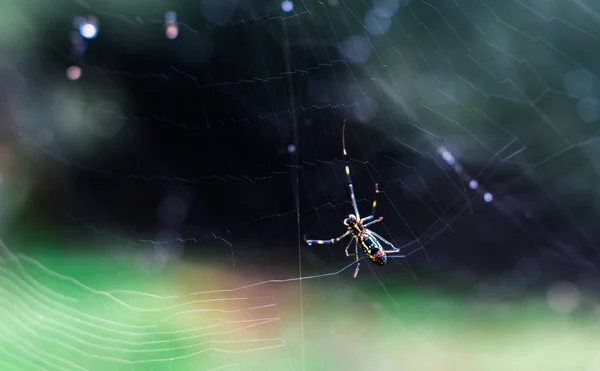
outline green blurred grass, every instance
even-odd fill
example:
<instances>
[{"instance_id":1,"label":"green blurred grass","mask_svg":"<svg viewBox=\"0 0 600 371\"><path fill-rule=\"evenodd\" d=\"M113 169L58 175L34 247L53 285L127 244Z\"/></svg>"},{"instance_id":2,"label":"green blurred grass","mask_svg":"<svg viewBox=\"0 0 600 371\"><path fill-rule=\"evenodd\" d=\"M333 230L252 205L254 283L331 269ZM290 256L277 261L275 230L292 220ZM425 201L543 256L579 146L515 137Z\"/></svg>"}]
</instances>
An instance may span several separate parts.
<instances>
[{"instance_id":1,"label":"green blurred grass","mask_svg":"<svg viewBox=\"0 0 600 371\"><path fill-rule=\"evenodd\" d=\"M396 287L386 283L390 296L379 286L374 286L366 274L348 283L333 277L304 281L302 307L298 282L265 284L242 290L189 295L194 292L237 287L257 282L256 276L232 269L216 269L208 264L178 264L159 276L136 271L133 258L40 254L33 256L49 269L24 256L17 261L4 260L0 266L0 370L166 370L177 371L221 369L260 370L489 370L600 370L600 343L598 314L559 315L550 311L543 297L533 297L517 302L483 301L463 295L422 290L417 285ZM160 297L120 292L109 295L105 291L120 289L178 297ZM209 350L216 347L226 351Z\"/></svg>"}]
</instances>

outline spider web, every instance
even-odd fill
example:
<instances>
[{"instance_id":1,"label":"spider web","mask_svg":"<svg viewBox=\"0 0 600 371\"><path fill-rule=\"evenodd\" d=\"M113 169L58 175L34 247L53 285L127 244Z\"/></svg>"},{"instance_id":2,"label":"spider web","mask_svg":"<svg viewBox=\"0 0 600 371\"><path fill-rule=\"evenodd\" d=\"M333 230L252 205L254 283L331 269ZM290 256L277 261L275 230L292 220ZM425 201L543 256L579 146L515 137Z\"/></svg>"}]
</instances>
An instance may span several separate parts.
<instances>
[{"instance_id":1,"label":"spider web","mask_svg":"<svg viewBox=\"0 0 600 371\"><path fill-rule=\"evenodd\" d=\"M191 218L174 232L148 234L122 220L110 222L86 214L74 203L63 212L73 224L84 227L94 241L124 247L119 256L111 247L109 259L52 258L41 254L17 254L2 245L0 307L5 322L0 323L0 362L6 370L145 370L368 369L371 365L353 357L355 344L375 344L390 356L378 360L378 370L397 369L397 343L413 345L408 338L381 340L358 325L348 335L345 307L390 319L403 307L394 291L400 283L417 277L414 259L435 267L435 256L460 253L460 227L472 222L483 207L492 207L535 235L548 229L534 223L545 211L536 197L517 197L526 193L524 178L560 209L560 219L551 221L572 233L569 241L595 253L591 211L581 212L580 194L595 196L598 119L598 14L590 2L528 1L295 1L289 13L276 1L186 2L173 9L158 3L142 7L115 2L102 5L79 0L65 12L73 16L91 14L99 18L99 39L90 41L83 60L63 51L62 43L32 35L40 15L30 16L10 6L11 28L2 41L52 50L60 61L82 67L81 91L92 91L85 81L117 80L141 90L156 87L188 108L173 112L163 96L149 112L128 112L115 86L103 85L89 100L9 58L3 62L2 78L13 85L11 93L24 103L45 102L26 115L22 106L9 106L20 144L50 164L110 185L132 182L151 188L175 187L175 198L186 201L180 187L201 187L206 199L218 194L225 210L239 210L239 218L228 213L215 215L215 223L196 228ZM381 187L378 211L386 220L373 228L401 249L408 259L393 259L384 270L364 264L359 276L377 300L357 294L358 280L350 282L353 264L339 246L304 246L300 236L329 239L343 233L342 219L351 211L341 152L341 121L345 114L349 119L346 142L361 216L368 216L376 182ZM140 147L126 149L116 133L130 125L155 125L167 140L179 140L183 156L208 157L215 141L230 143L228 164L203 162L202 177L185 166L140 166ZM113 141L127 162L99 161L74 143L82 120L94 135ZM115 50L151 51L164 46L165 57L151 66L119 63L93 48L106 32ZM240 140L259 146L266 141L278 142L280 157L274 161L265 153L263 166L245 162ZM177 12L178 38L164 43L164 13L170 10ZM206 252L205 260L191 264L182 259L180 251L218 245L217 253ZM134 208L131 191L119 188L104 196ZM582 252L559 246L558 256L585 265ZM242 108L226 112L212 97L225 95ZM219 57L224 64L205 77L206 56ZM132 269L131 261L145 273L106 281ZM402 354L403 362L424 362L423 353ZM287 188L286 201L270 202L273 192ZM97 273L76 271L74 265L103 267ZM63 125L46 125L49 109ZM227 38L228 32L244 35L244 41ZM526 367L516 355L510 367ZM261 252L242 247L256 243ZM242 200L227 195L243 193ZM464 251L473 252L473 242Z\"/></svg>"}]
</instances>

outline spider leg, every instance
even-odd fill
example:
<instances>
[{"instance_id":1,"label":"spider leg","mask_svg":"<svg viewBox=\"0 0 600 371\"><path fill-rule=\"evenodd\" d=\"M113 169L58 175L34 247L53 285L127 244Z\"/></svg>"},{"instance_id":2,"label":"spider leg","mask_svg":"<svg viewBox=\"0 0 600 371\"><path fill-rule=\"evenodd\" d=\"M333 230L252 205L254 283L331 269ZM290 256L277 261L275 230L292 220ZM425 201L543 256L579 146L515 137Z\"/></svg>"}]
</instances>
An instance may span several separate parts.
<instances>
[{"instance_id":1,"label":"spider leg","mask_svg":"<svg viewBox=\"0 0 600 371\"><path fill-rule=\"evenodd\" d=\"M358 244L354 238L353 238L347 245L345 250L346 256L355 256L355 261L358 262L359 260L358 248ZM355 252L353 253L348 253L348 251L353 241L355 243L354 248Z\"/></svg>"},{"instance_id":2,"label":"spider leg","mask_svg":"<svg viewBox=\"0 0 600 371\"><path fill-rule=\"evenodd\" d=\"M352 238L347 245L345 249L345 253L347 257L354 256L355 256L355 261L357 262L359 261L358 246L358 245L355 238ZM355 252L353 253L349 253L348 251L350 247L350 246L353 242L355 243L354 248Z\"/></svg>"},{"instance_id":3,"label":"spider leg","mask_svg":"<svg viewBox=\"0 0 600 371\"><path fill-rule=\"evenodd\" d=\"M345 253L347 257L353 256L356 254L354 253L349 253L348 251L353 241L354 243L354 239L351 239L347 245L345 249Z\"/></svg>"},{"instance_id":4,"label":"spider leg","mask_svg":"<svg viewBox=\"0 0 600 371\"><path fill-rule=\"evenodd\" d=\"M327 240L308 240L306 234L304 237L305 241L308 245L317 244L333 244L339 241L344 238L350 234L350 231L346 231L345 233L341 235L336 238L334 238Z\"/></svg>"},{"instance_id":5,"label":"spider leg","mask_svg":"<svg viewBox=\"0 0 600 371\"><path fill-rule=\"evenodd\" d=\"M362 218L361 223L363 223L363 225L368 222L372 221L374 219L374 215L370 215L364 218Z\"/></svg>"},{"instance_id":6,"label":"spider leg","mask_svg":"<svg viewBox=\"0 0 600 371\"><path fill-rule=\"evenodd\" d=\"M358 245L355 239L352 239L347 245L345 250L346 256L350 257L351 256L355 256L355 261L357 262L359 261L358 246ZM355 252L353 253L348 253L348 251L353 241L355 243L354 248Z\"/></svg>"},{"instance_id":7,"label":"spider leg","mask_svg":"<svg viewBox=\"0 0 600 371\"><path fill-rule=\"evenodd\" d=\"M373 216L377 215L376 211L377 203L377 195L379 194L379 190L377 182L375 185L375 195L372 204L372 214Z\"/></svg>"},{"instance_id":8,"label":"spider leg","mask_svg":"<svg viewBox=\"0 0 600 371\"><path fill-rule=\"evenodd\" d=\"M369 226L377 223L382 221L383 219L383 217L380 217L363 225L364 227L368 227ZM367 219L366 217L365 219Z\"/></svg>"},{"instance_id":9,"label":"spider leg","mask_svg":"<svg viewBox=\"0 0 600 371\"><path fill-rule=\"evenodd\" d=\"M372 205L372 214L362 219L361 221L363 224L368 223L365 226L373 224L379 221L370 222L376 217L377 197L378 193L379 195L379 191L378 184L375 184L375 194ZM383 218L378 218L381 219Z\"/></svg>"},{"instance_id":10,"label":"spider leg","mask_svg":"<svg viewBox=\"0 0 600 371\"><path fill-rule=\"evenodd\" d=\"M350 174L349 159L348 154L346 148L345 139L346 117L344 117L343 124L342 135L343 149L343 153L346 163L345 170L347 177L349 185L350 194L353 207L356 218L360 220L360 215L359 213L355 195L353 185Z\"/></svg>"},{"instance_id":11,"label":"spider leg","mask_svg":"<svg viewBox=\"0 0 600 371\"><path fill-rule=\"evenodd\" d=\"M359 272L360 267L360 263L358 263L355 269L354 273L353 277L354 275L354 278L356 278Z\"/></svg>"},{"instance_id":12,"label":"spider leg","mask_svg":"<svg viewBox=\"0 0 600 371\"><path fill-rule=\"evenodd\" d=\"M356 278L359 272L360 266L358 250L358 243L356 239L354 239L355 245L355 253L357 265L354 272L353 277Z\"/></svg>"},{"instance_id":13,"label":"spider leg","mask_svg":"<svg viewBox=\"0 0 600 371\"><path fill-rule=\"evenodd\" d=\"M378 239L393 248L391 249L393 250L384 250L385 253L395 253L400 251L400 249L399 249L392 244L392 243L388 241L384 238L375 232L369 230L369 234L370 233L375 237Z\"/></svg>"}]
</instances>

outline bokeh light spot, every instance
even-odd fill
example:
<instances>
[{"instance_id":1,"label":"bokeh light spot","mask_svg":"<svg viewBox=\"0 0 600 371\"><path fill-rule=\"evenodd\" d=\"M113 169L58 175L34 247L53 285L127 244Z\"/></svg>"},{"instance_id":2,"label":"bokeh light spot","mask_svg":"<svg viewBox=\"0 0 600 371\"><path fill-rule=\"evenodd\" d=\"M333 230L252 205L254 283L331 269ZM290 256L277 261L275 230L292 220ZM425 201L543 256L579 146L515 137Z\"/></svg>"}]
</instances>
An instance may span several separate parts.
<instances>
[{"instance_id":1,"label":"bokeh light spot","mask_svg":"<svg viewBox=\"0 0 600 371\"><path fill-rule=\"evenodd\" d=\"M76 66L70 66L69 68L68 66L66 73L67 77L71 80L76 80L80 78L82 74L82 71L80 67Z\"/></svg>"},{"instance_id":2,"label":"bokeh light spot","mask_svg":"<svg viewBox=\"0 0 600 371\"><path fill-rule=\"evenodd\" d=\"M578 288L570 282L566 281L561 281L549 287L547 294L547 301L550 308L557 313L568 314L574 311L579 305L580 296Z\"/></svg>"},{"instance_id":3,"label":"bokeh light spot","mask_svg":"<svg viewBox=\"0 0 600 371\"><path fill-rule=\"evenodd\" d=\"M565 75L564 80L565 89L568 94L574 97L578 98L582 98L588 95L592 92L593 88L593 78L592 74L588 71L584 69L576 69L570 71Z\"/></svg>"},{"instance_id":4,"label":"bokeh light spot","mask_svg":"<svg viewBox=\"0 0 600 371\"><path fill-rule=\"evenodd\" d=\"M96 37L98 32L98 30L96 26L91 23L87 22L85 22L80 25L79 29L81 36L87 39L92 39Z\"/></svg>"},{"instance_id":5,"label":"bokeh light spot","mask_svg":"<svg viewBox=\"0 0 600 371\"><path fill-rule=\"evenodd\" d=\"M160 223L166 226L177 226L184 222L187 217L188 211L188 206L185 200L179 197L175 196L168 196L160 203L157 216Z\"/></svg>"},{"instance_id":6,"label":"bokeh light spot","mask_svg":"<svg viewBox=\"0 0 600 371\"><path fill-rule=\"evenodd\" d=\"M369 41L365 36L361 35L356 35L351 37L347 38L341 42L341 48L343 54L349 62L357 64L366 62L370 57L372 53L372 49L371 45Z\"/></svg>"},{"instance_id":7,"label":"bokeh light spot","mask_svg":"<svg viewBox=\"0 0 600 371\"><path fill-rule=\"evenodd\" d=\"M474 190L478 188L478 182L475 180L471 180L469 183L469 187Z\"/></svg>"},{"instance_id":8,"label":"bokeh light spot","mask_svg":"<svg viewBox=\"0 0 600 371\"><path fill-rule=\"evenodd\" d=\"M178 26L175 24L172 23L167 25L165 33L167 38L172 40L176 38L179 34Z\"/></svg>"},{"instance_id":9,"label":"bokeh light spot","mask_svg":"<svg viewBox=\"0 0 600 371\"><path fill-rule=\"evenodd\" d=\"M120 108L116 103L108 101L98 101L98 102L89 107L88 113L89 121L87 121L87 125L90 132L101 138L111 138L116 136L120 131L124 123L124 118L123 113Z\"/></svg>"},{"instance_id":10,"label":"bokeh light spot","mask_svg":"<svg viewBox=\"0 0 600 371\"><path fill-rule=\"evenodd\" d=\"M446 148L442 147L438 149L438 154L439 152L445 162L449 165L454 165L456 161L454 157Z\"/></svg>"},{"instance_id":11,"label":"bokeh light spot","mask_svg":"<svg viewBox=\"0 0 600 371\"><path fill-rule=\"evenodd\" d=\"M375 13L380 17L384 18L388 18L393 17L400 7L406 7L411 2L408 0L373 0L372 6Z\"/></svg>"},{"instance_id":12,"label":"bokeh light spot","mask_svg":"<svg viewBox=\"0 0 600 371\"><path fill-rule=\"evenodd\" d=\"M352 108L353 118L359 122L366 123L371 121L375 118L378 108L378 104L374 99L369 96L365 96L358 100L356 105Z\"/></svg>"},{"instance_id":13,"label":"bokeh light spot","mask_svg":"<svg viewBox=\"0 0 600 371\"><path fill-rule=\"evenodd\" d=\"M483 197L484 201L488 203L493 201L493 196L492 194L488 192L489 193L485 193Z\"/></svg>"},{"instance_id":14,"label":"bokeh light spot","mask_svg":"<svg viewBox=\"0 0 600 371\"><path fill-rule=\"evenodd\" d=\"M281 9L285 12L290 12L293 10L294 6L292 1L286 0L281 3Z\"/></svg>"},{"instance_id":15,"label":"bokeh light spot","mask_svg":"<svg viewBox=\"0 0 600 371\"><path fill-rule=\"evenodd\" d=\"M176 13L172 11L169 11L165 13L165 22L169 24L171 23L175 23L177 19L177 17Z\"/></svg>"},{"instance_id":16,"label":"bokeh light spot","mask_svg":"<svg viewBox=\"0 0 600 371\"><path fill-rule=\"evenodd\" d=\"M184 250L184 245L181 236L177 232L169 230L163 230L158 233L155 239L156 243L154 247L154 252L156 257L160 261L171 261L179 259L182 255Z\"/></svg>"},{"instance_id":17,"label":"bokeh light spot","mask_svg":"<svg viewBox=\"0 0 600 371\"><path fill-rule=\"evenodd\" d=\"M595 97L586 97L581 99L577 105L577 111L579 116L584 122L589 123L593 123L597 121L600 117L600 101Z\"/></svg>"},{"instance_id":18,"label":"bokeh light spot","mask_svg":"<svg viewBox=\"0 0 600 371\"><path fill-rule=\"evenodd\" d=\"M387 17L380 17L377 13L368 11L365 15L364 24L365 29L372 35L379 36L386 34L389 29L391 25L391 18Z\"/></svg>"}]
</instances>

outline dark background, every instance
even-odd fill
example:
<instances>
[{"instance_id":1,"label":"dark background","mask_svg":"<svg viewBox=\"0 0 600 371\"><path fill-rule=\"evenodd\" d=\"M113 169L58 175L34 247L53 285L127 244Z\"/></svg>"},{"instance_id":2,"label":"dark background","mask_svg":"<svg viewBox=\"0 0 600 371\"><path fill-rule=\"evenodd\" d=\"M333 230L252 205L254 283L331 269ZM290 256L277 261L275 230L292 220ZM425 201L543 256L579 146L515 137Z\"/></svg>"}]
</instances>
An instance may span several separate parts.
<instances>
[{"instance_id":1,"label":"dark background","mask_svg":"<svg viewBox=\"0 0 600 371\"><path fill-rule=\"evenodd\" d=\"M374 272L400 280L429 280L440 286L455 281L469 287L483 280L497 281L508 274L521 275L533 286L561 279L594 282L598 258L598 164L597 123L585 123L576 115L579 98L565 89L564 76L571 70L588 69L591 97L597 94L599 28L591 10L569 4L529 8L512 1L494 4L476 1L417 3L399 10L386 36L370 36L364 29L365 2L350 2L334 7L319 3L295 4L296 15L285 15L275 2L246 2L227 24L215 25L205 20L196 2L183 2L173 8L161 1L141 4L94 4L74 1L47 7L11 4L15 38L5 38L2 71L2 142L12 155L3 180L23 199L5 218L4 231L13 247L27 252L28 242L56 238L56 253L75 254L104 244L110 249L151 248L176 234L185 240L183 259L244 267L276 266L296 277L300 257L304 275L336 271L352 261L343 254L343 246L307 248L299 237L330 238L343 233L342 218L351 211L343 169L341 126L345 113L349 116L347 139L356 191L362 213L368 214L375 182L380 183L379 213L386 221L374 228L410 256ZM75 56L70 35L74 16L95 15L100 29L81 57ZM339 49L351 34L368 35L374 52L366 63L351 63ZM176 223L177 214L159 219L160 204L170 195L187 204L188 214ZM180 28L176 41L164 37L164 12L177 11ZM118 134L105 139L88 133L87 122L103 125L123 124ZM465 173L457 174L436 151L442 144L453 152ZM485 204L480 193L470 190L465 179L476 178L495 199ZM82 79L68 82L64 70L73 64L82 66ZM356 112L377 105L376 115L361 121ZM107 110L97 107L102 100L117 103ZM39 139L42 128L53 135L51 141ZM65 130L65 116L78 128L74 131ZM80 114L61 112L60 104Z\"/></svg>"}]
</instances>

